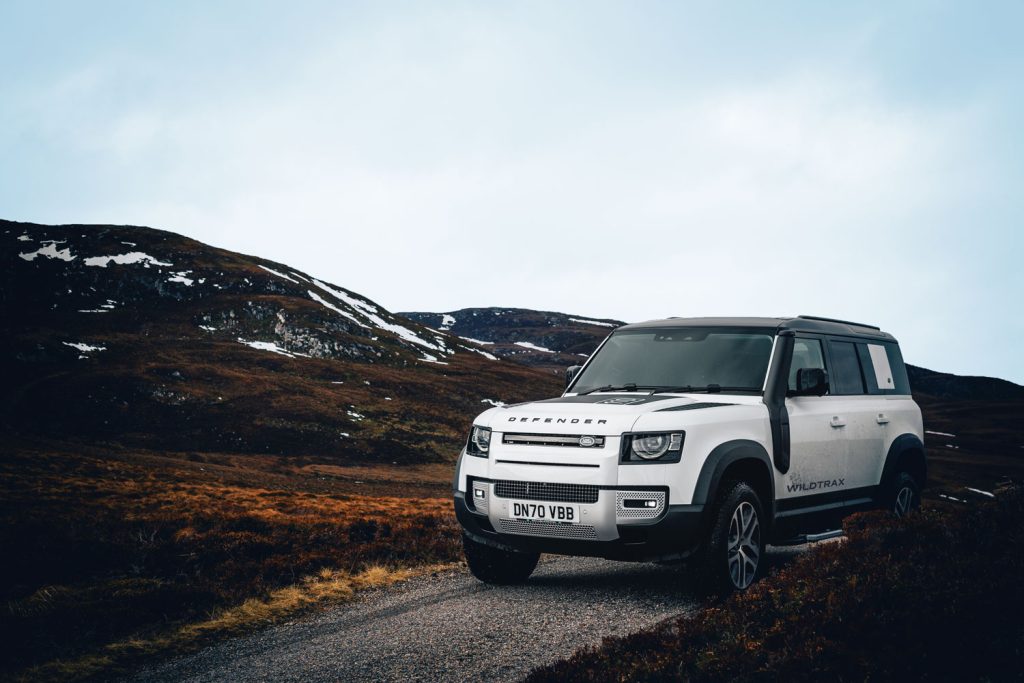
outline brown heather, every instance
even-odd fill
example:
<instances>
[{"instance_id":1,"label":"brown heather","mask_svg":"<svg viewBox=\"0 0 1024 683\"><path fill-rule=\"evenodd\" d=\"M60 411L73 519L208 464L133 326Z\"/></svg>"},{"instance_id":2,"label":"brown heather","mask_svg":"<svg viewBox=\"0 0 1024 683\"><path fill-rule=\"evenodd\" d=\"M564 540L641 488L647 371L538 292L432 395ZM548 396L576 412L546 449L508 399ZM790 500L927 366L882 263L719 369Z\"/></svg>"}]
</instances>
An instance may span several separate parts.
<instances>
[{"instance_id":1,"label":"brown heather","mask_svg":"<svg viewBox=\"0 0 1024 683\"><path fill-rule=\"evenodd\" d=\"M276 463L277 473L243 468L231 458L204 457L205 463L163 454L127 453L117 456L34 450L24 445L0 460L0 546L5 549L2 570L3 608L0 614L0 636L5 644L2 674L42 679L72 679L114 671L142 656L188 649L218 637L275 621L317 604L346 599L358 588L385 585L460 559L459 537L449 498L435 495L446 490L440 471L411 468L401 475L367 466L356 469L364 485ZM399 498L377 494L389 480L404 477L432 497ZM248 458L244 463L269 464L271 459ZM365 487L371 495L342 491Z\"/></svg>"},{"instance_id":2,"label":"brown heather","mask_svg":"<svg viewBox=\"0 0 1024 683\"><path fill-rule=\"evenodd\" d=\"M933 507L905 520L895 520L882 513L862 513L847 520L847 541L820 546L743 594L706 607L693 617L667 621L658 627L623 638L606 638L600 647L581 651L571 658L534 671L527 680L531 683L574 681L878 681L899 680L974 681L1020 680L1024 675L1024 628L1020 616L1024 608L1024 490L1009 489L992 502L969 510Z\"/></svg>"}]
</instances>

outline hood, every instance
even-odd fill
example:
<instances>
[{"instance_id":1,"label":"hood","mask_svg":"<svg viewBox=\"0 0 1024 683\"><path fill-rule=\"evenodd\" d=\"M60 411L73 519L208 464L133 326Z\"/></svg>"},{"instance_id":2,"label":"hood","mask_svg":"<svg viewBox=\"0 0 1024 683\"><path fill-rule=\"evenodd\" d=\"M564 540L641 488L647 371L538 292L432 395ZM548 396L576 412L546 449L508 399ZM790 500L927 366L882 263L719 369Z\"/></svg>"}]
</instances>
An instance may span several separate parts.
<instances>
[{"instance_id":1,"label":"hood","mask_svg":"<svg viewBox=\"0 0 1024 683\"><path fill-rule=\"evenodd\" d=\"M655 412L699 411L726 405L761 403L761 396L703 395L636 394L638 393L603 393L578 396L571 395L558 398L491 409L480 415L474 422L498 432L524 432L544 434L584 433L599 435L614 435L630 431L640 415Z\"/></svg>"}]
</instances>

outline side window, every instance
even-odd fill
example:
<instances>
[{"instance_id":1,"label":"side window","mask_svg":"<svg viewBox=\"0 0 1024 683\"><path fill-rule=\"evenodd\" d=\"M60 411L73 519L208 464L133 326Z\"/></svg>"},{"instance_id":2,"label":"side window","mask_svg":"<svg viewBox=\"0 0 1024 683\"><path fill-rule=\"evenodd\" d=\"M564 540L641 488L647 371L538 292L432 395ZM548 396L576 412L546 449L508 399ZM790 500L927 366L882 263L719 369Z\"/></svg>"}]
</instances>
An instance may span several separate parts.
<instances>
[{"instance_id":1,"label":"side window","mask_svg":"<svg viewBox=\"0 0 1024 683\"><path fill-rule=\"evenodd\" d=\"M865 393L865 386L857 350L853 342L829 341L831 364L830 381L831 393L842 395L860 395Z\"/></svg>"},{"instance_id":2,"label":"side window","mask_svg":"<svg viewBox=\"0 0 1024 683\"><path fill-rule=\"evenodd\" d=\"M802 369L825 368L821 342L816 339L809 339L795 338L789 377L789 389L793 391L797 390L796 381L797 370Z\"/></svg>"},{"instance_id":3,"label":"side window","mask_svg":"<svg viewBox=\"0 0 1024 683\"><path fill-rule=\"evenodd\" d=\"M893 343L857 343L857 349L859 358L864 371L864 376L869 394L892 394L909 395L911 391L905 366L898 345Z\"/></svg>"}]
</instances>

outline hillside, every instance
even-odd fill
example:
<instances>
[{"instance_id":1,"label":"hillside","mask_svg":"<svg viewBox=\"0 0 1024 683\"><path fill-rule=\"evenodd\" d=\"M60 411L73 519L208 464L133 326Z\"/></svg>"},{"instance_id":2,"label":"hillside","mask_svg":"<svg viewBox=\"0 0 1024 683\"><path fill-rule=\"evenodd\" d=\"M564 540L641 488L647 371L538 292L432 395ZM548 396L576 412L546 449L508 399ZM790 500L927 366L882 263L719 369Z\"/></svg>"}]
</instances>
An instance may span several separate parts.
<instances>
[{"instance_id":1,"label":"hillside","mask_svg":"<svg viewBox=\"0 0 1024 683\"><path fill-rule=\"evenodd\" d=\"M582 362L612 330L625 323L609 319L597 319L555 312L493 307L489 308L468 308L446 313L406 312L399 314L429 327L456 335L463 340L481 344L494 355L528 365L553 370L559 370Z\"/></svg>"},{"instance_id":2,"label":"hillside","mask_svg":"<svg viewBox=\"0 0 1024 683\"><path fill-rule=\"evenodd\" d=\"M169 232L139 227L70 225L49 226L1 221L0 230L0 307L5 326L0 356L2 428L13 435L159 449L329 456L369 462L453 460L473 416L493 401L513 402L554 394L561 388L557 377L494 357L486 348L396 316L364 296L279 263L214 248Z\"/></svg>"}]
</instances>

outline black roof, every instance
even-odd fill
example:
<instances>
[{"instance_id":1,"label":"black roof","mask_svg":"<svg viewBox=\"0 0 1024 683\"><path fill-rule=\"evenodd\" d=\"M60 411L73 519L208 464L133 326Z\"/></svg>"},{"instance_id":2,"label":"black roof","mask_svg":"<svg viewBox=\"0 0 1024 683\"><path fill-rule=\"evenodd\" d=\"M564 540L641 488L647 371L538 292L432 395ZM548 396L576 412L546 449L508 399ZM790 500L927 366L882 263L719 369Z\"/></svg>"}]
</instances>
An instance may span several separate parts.
<instances>
[{"instance_id":1,"label":"black roof","mask_svg":"<svg viewBox=\"0 0 1024 683\"><path fill-rule=\"evenodd\" d=\"M780 332L786 330L797 332L805 332L862 337L883 340L895 341L893 336L872 325L813 316L798 316L796 317L722 317L672 318L635 323L622 326L618 330L683 327L738 327L771 329Z\"/></svg>"}]
</instances>

